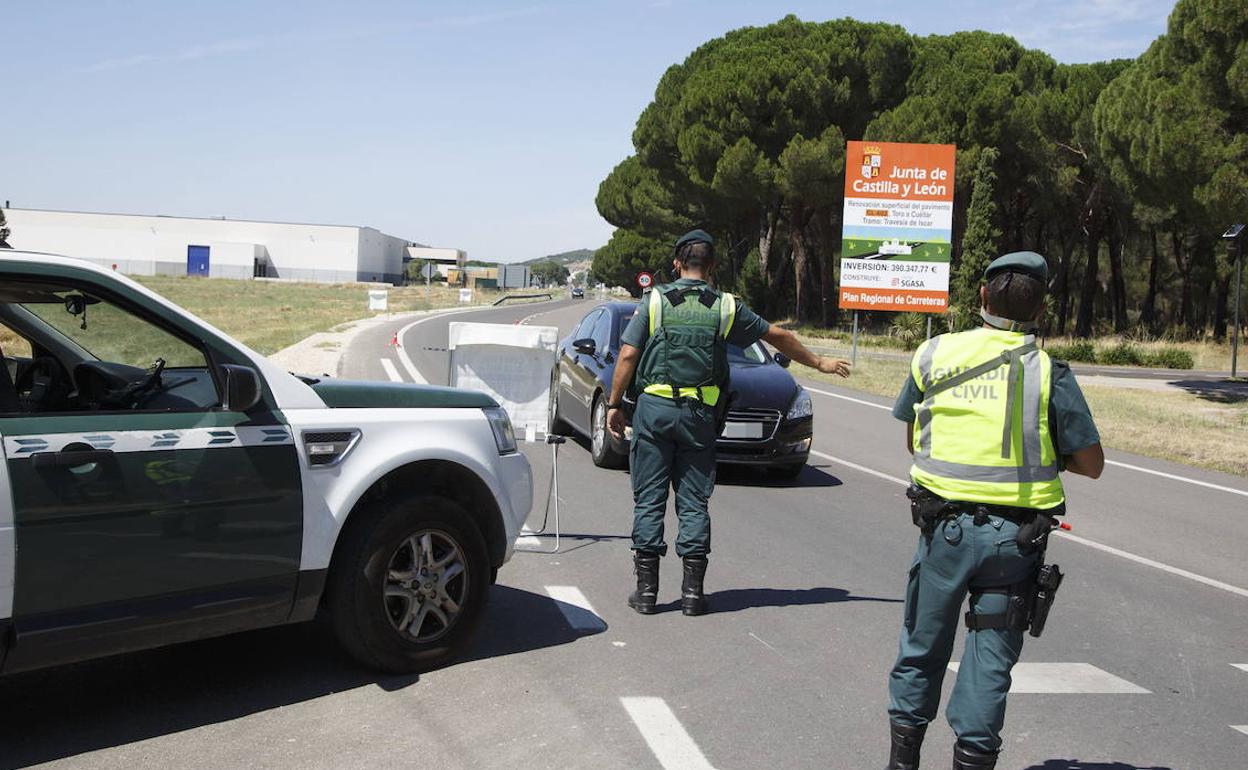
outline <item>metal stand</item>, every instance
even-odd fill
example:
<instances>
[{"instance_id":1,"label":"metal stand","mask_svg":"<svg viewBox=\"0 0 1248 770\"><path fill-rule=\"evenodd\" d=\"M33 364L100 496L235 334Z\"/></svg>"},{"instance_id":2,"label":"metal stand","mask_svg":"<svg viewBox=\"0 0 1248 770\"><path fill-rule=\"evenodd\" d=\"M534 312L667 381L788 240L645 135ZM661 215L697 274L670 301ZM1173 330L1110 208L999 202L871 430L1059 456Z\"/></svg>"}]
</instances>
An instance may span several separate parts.
<instances>
[{"instance_id":1,"label":"metal stand","mask_svg":"<svg viewBox=\"0 0 1248 770\"><path fill-rule=\"evenodd\" d=\"M523 531L523 535L543 535L546 531L550 516L552 496L554 501L554 548L550 550L515 547L514 551L524 553L554 554L560 552L561 546L561 534L558 477L558 459L559 447L567 441L566 436L546 435L545 442L552 447L552 462L551 479L549 484L543 519L540 529Z\"/></svg>"}]
</instances>

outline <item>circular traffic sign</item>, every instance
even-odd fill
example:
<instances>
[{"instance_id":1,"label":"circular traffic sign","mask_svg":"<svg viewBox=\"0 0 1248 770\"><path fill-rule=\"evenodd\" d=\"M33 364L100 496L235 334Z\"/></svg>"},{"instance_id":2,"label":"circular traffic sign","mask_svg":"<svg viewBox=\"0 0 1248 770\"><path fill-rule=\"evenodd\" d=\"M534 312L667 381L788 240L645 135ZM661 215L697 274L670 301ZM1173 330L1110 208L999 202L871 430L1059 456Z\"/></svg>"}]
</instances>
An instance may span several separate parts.
<instances>
[{"instance_id":1,"label":"circular traffic sign","mask_svg":"<svg viewBox=\"0 0 1248 770\"><path fill-rule=\"evenodd\" d=\"M645 271L637 273L636 282L639 287L644 290L650 288L654 282L653 274Z\"/></svg>"}]
</instances>

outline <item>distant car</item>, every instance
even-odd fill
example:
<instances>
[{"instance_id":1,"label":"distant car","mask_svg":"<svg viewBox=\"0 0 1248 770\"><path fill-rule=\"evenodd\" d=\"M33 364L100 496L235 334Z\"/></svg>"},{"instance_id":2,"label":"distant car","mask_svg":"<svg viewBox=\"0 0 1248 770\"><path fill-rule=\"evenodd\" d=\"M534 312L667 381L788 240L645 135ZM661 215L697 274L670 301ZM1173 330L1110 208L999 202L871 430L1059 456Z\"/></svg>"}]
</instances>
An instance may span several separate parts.
<instances>
[{"instance_id":1,"label":"distant car","mask_svg":"<svg viewBox=\"0 0 1248 770\"><path fill-rule=\"evenodd\" d=\"M571 291L571 298L576 299L583 299L585 295L583 288L579 287L573 287Z\"/></svg>"},{"instance_id":2,"label":"distant car","mask_svg":"<svg viewBox=\"0 0 1248 770\"><path fill-rule=\"evenodd\" d=\"M771 356L761 343L744 348L729 345L728 354L731 369L730 404L727 423L717 445L718 462L759 466L783 476L797 477L807 462L812 440L813 408L811 397L786 370L788 359L781 355ZM606 430L606 401L620 347L620 336L638 306L630 302L610 302L591 309L569 335L559 342L551 386L550 431L556 433L576 432L590 439L593 460L599 467L620 468L627 464L627 443L615 440Z\"/></svg>"}]
</instances>

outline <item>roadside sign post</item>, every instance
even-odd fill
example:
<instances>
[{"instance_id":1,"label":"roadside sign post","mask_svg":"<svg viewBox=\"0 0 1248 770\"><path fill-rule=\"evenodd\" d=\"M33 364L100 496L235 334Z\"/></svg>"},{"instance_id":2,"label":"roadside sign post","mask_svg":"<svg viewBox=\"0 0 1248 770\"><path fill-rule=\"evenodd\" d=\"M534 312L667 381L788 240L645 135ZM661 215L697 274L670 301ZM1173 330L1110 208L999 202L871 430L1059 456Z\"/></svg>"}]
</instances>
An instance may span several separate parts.
<instances>
[{"instance_id":1,"label":"roadside sign post","mask_svg":"<svg viewBox=\"0 0 1248 770\"><path fill-rule=\"evenodd\" d=\"M1228 250L1233 248L1235 256L1235 299L1233 317L1231 378L1238 378L1237 364L1240 330L1240 315L1242 288L1243 241L1248 235L1248 225L1242 224L1237 224L1231 226L1222 237L1228 241Z\"/></svg>"},{"instance_id":2,"label":"roadside sign post","mask_svg":"<svg viewBox=\"0 0 1248 770\"><path fill-rule=\"evenodd\" d=\"M841 268L838 307L855 310L853 354L856 363L859 310L943 313L948 308L956 147L950 145L849 141L846 152ZM931 337L931 320L929 316L927 335Z\"/></svg>"},{"instance_id":3,"label":"roadside sign post","mask_svg":"<svg viewBox=\"0 0 1248 770\"><path fill-rule=\"evenodd\" d=\"M853 315L853 326L851 350L851 365L856 367L857 359L858 342L859 320L859 314L856 309Z\"/></svg>"}]
</instances>

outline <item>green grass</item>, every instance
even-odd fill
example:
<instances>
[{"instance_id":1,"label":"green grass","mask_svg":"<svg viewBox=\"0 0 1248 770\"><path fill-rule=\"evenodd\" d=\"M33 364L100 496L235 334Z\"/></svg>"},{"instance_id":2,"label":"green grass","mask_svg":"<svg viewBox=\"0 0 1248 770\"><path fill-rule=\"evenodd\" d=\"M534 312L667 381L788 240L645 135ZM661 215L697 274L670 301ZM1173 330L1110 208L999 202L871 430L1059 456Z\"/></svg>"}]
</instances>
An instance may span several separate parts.
<instances>
[{"instance_id":1,"label":"green grass","mask_svg":"<svg viewBox=\"0 0 1248 770\"><path fill-rule=\"evenodd\" d=\"M1084 385L1083 389L1106 447L1184 464L1248 477L1248 453L1242 449L1248 445L1248 401L1227 404L1215 402L1178 390L1158 391ZM895 398L909 372L909 362L898 360L860 358L851 377L847 380L793 364L794 374L889 398Z\"/></svg>"}]
</instances>

